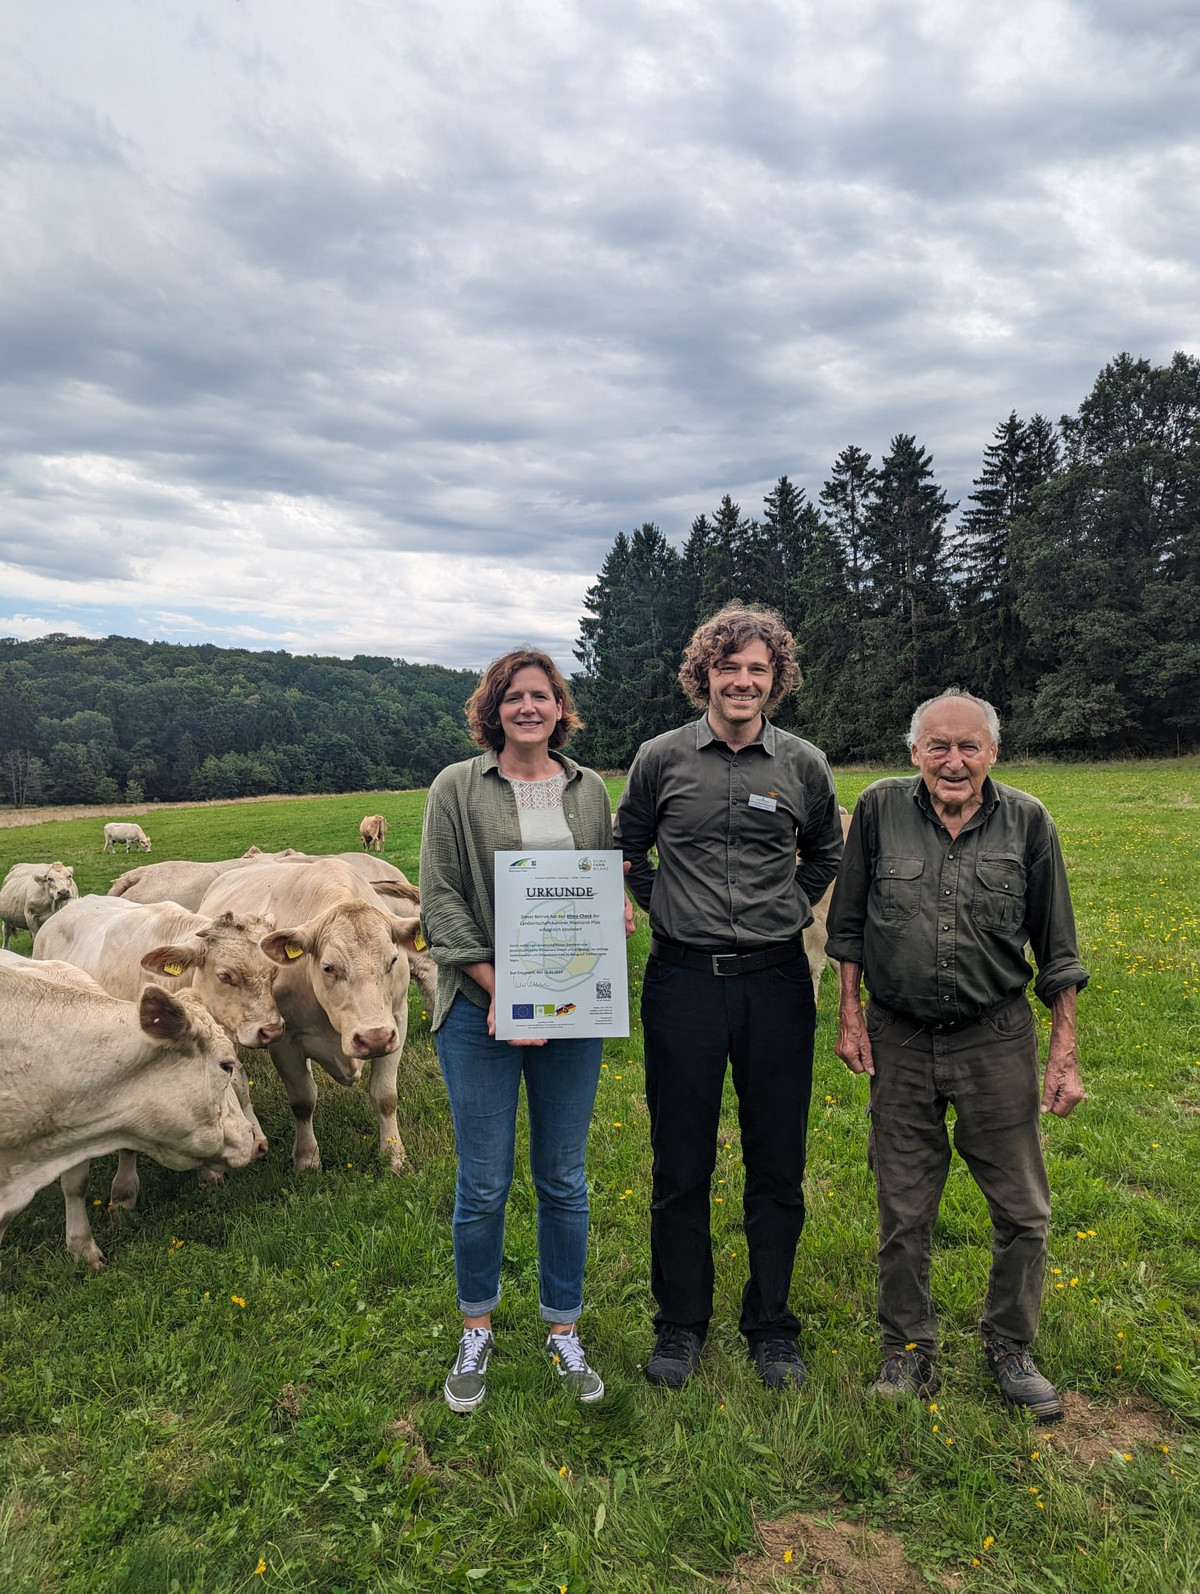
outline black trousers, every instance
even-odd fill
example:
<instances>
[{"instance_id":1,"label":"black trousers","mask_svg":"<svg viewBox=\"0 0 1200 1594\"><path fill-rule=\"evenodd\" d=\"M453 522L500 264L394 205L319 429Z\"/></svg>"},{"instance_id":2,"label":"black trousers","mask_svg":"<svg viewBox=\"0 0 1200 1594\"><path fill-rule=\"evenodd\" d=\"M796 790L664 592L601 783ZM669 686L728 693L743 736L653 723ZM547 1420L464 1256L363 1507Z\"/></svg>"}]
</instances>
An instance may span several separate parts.
<instances>
[{"instance_id":1,"label":"black trousers","mask_svg":"<svg viewBox=\"0 0 1200 1594\"><path fill-rule=\"evenodd\" d=\"M749 974L722 977L649 958L642 996L646 1083L653 1154L651 1218L652 1289L658 1308L654 1324L684 1324L702 1332L712 1314L714 1273L710 1223L711 1180L716 1158L720 1107L727 1062L732 1062L745 1170L744 1227L750 1274L743 1296L739 1327L749 1340L798 1331L799 1323L787 1306L795 1254L804 1219L803 1180L812 1071L815 1011L809 966L801 950L790 962Z\"/></svg>"}]
</instances>

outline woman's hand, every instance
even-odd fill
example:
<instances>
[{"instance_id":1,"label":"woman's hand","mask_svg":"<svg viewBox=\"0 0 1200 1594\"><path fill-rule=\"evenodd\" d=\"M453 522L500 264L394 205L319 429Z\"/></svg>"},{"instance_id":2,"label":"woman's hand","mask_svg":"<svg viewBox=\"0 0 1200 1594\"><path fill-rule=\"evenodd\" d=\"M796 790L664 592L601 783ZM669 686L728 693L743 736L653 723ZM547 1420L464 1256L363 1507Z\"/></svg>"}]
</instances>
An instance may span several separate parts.
<instances>
[{"instance_id":1,"label":"woman's hand","mask_svg":"<svg viewBox=\"0 0 1200 1594\"><path fill-rule=\"evenodd\" d=\"M490 1000L487 1016L487 1025L488 1033L491 1038L496 1038L496 1005L494 964L490 962L462 965L463 971L489 994ZM543 1046L546 1040L539 1038L520 1038L508 1040L507 1044L514 1046Z\"/></svg>"}]
</instances>

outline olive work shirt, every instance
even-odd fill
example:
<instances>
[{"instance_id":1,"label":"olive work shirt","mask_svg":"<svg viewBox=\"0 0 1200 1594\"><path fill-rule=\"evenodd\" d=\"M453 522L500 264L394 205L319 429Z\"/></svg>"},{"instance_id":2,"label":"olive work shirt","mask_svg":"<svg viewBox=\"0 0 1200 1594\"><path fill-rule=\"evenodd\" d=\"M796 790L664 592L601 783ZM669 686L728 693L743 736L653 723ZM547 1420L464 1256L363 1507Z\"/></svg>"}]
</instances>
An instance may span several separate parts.
<instances>
[{"instance_id":1,"label":"olive work shirt","mask_svg":"<svg viewBox=\"0 0 1200 1594\"><path fill-rule=\"evenodd\" d=\"M653 934L701 952L742 952L795 940L812 920L812 908L835 874L843 843L838 804L831 771L821 750L764 720L757 739L736 752L716 737L706 717L645 742L636 753L614 820L614 841L631 865L626 882L635 901L649 914ZM652 846L658 848L657 870L647 856Z\"/></svg>"},{"instance_id":2,"label":"olive work shirt","mask_svg":"<svg viewBox=\"0 0 1200 1594\"><path fill-rule=\"evenodd\" d=\"M861 965L871 997L923 1026L964 1025L1023 993L1033 972L1023 953L1028 941L1038 967L1034 994L1048 1007L1062 990L1085 987L1088 977L1081 965L1064 861L1054 824L1043 805L1030 795L986 777L981 792L981 806L953 839L935 813L922 777L881 779L864 790L855 809L828 916L827 956Z\"/></svg>"}]
</instances>

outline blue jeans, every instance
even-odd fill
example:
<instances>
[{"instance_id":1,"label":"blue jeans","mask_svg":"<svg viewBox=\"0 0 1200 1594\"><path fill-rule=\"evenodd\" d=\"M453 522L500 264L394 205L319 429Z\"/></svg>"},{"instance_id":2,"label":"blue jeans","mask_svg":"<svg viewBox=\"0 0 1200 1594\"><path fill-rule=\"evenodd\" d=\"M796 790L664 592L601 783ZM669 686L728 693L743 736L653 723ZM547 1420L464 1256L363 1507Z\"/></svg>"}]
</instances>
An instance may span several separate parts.
<instances>
[{"instance_id":1,"label":"blue jeans","mask_svg":"<svg viewBox=\"0 0 1200 1594\"><path fill-rule=\"evenodd\" d=\"M600 1073L601 1039L553 1040L540 1047L512 1047L487 1035L486 1012L459 994L435 1037L455 1129L458 1158L453 1233L459 1309L465 1316L485 1316L499 1303L506 1202L514 1172L516 1116L521 1079L524 1075L530 1126L530 1165L537 1196L540 1312L548 1323L572 1323L581 1315L588 1226L588 1199L585 1172L586 1142Z\"/></svg>"}]
</instances>

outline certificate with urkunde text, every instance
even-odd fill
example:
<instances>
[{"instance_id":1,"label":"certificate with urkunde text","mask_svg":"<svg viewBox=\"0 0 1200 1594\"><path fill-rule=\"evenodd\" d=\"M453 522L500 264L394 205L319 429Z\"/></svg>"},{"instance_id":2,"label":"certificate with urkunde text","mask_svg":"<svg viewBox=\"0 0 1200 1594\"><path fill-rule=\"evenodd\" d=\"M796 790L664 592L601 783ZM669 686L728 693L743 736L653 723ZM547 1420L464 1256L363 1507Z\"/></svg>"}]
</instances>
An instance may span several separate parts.
<instances>
[{"instance_id":1,"label":"certificate with urkunde text","mask_svg":"<svg viewBox=\"0 0 1200 1594\"><path fill-rule=\"evenodd\" d=\"M496 1037L503 1040L629 1036L622 855L618 850L586 851L495 852L495 933Z\"/></svg>"}]
</instances>

